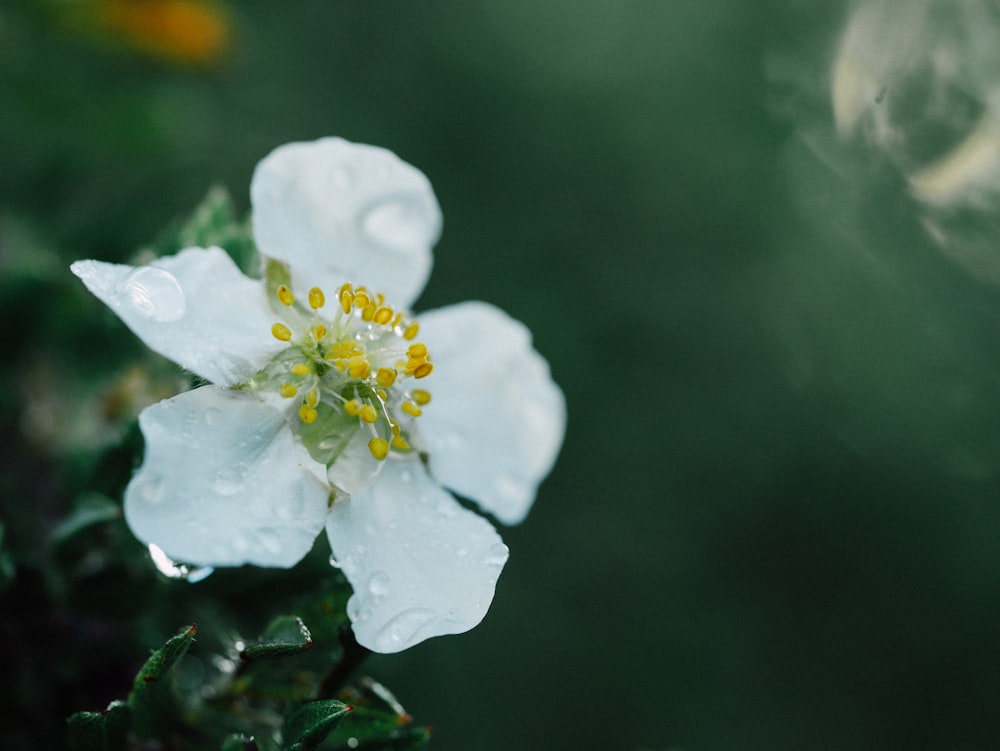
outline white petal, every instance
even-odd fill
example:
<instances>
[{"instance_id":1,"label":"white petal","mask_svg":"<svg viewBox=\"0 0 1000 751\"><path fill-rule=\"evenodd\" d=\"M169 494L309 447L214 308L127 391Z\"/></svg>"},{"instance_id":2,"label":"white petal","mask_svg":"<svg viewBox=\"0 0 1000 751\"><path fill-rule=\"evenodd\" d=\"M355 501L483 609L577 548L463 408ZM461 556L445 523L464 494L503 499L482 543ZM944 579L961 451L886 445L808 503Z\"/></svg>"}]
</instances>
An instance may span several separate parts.
<instances>
[{"instance_id":1,"label":"white petal","mask_svg":"<svg viewBox=\"0 0 1000 751\"><path fill-rule=\"evenodd\" d=\"M316 285L331 292L347 281L386 294L389 304L407 309L426 285L432 262L431 248L441 233L441 212L428 180L421 172L383 148L349 142L339 138L328 138L313 142L287 144L276 149L256 166L251 185L254 233L262 253L291 265L293 282L306 288Z\"/></svg>"},{"instance_id":2,"label":"white petal","mask_svg":"<svg viewBox=\"0 0 1000 751\"><path fill-rule=\"evenodd\" d=\"M492 600L496 582L510 552L487 520L461 507L453 497L434 482L418 462L389 460L376 482L366 492L335 503L329 515L327 530L332 548L355 591L347 605L357 642L379 653L398 652L433 636L466 632L482 620Z\"/></svg>"},{"instance_id":3,"label":"white petal","mask_svg":"<svg viewBox=\"0 0 1000 751\"><path fill-rule=\"evenodd\" d=\"M483 302L468 302L420 314L420 339L427 344L436 368L426 383L434 398L417 421L422 448L428 451L432 476L460 495L471 498L506 524L521 522L533 502L538 485L551 470L565 434L566 414L564 395L552 379L547 362L532 348L529 329L496 307Z\"/></svg>"},{"instance_id":4,"label":"white petal","mask_svg":"<svg viewBox=\"0 0 1000 751\"><path fill-rule=\"evenodd\" d=\"M309 551L325 520L330 492L323 479L326 469L313 460L288 428L283 412L249 394L207 385L153 405L140 413L139 423L146 442L144 463L125 491L125 517L135 536L145 543L157 545L172 559L191 564L213 566L235 566L249 563L262 566L291 567Z\"/></svg>"},{"instance_id":5,"label":"white petal","mask_svg":"<svg viewBox=\"0 0 1000 751\"><path fill-rule=\"evenodd\" d=\"M244 381L285 346L269 334L274 317L269 311L263 285L243 275L227 253L218 248L190 248L140 267L86 260L73 263L71 269L95 296L107 305L147 346L207 380L223 385L234 385Z\"/></svg>"}]
</instances>

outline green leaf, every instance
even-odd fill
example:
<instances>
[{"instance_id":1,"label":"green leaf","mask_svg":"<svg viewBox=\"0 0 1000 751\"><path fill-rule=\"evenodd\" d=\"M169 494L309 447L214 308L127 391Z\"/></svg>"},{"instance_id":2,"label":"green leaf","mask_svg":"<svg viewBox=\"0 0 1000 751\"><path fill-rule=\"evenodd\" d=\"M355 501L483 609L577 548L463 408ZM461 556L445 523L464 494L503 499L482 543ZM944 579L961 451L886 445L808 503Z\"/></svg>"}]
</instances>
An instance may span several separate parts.
<instances>
[{"instance_id":1,"label":"green leaf","mask_svg":"<svg viewBox=\"0 0 1000 751\"><path fill-rule=\"evenodd\" d=\"M126 748L127 735L131 719L131 712L128 705L119 700L111 703L104 712L79 712L68 718L68 726L70 746L76 751L118 751Z\"/></svg>"},{"instance_id":2,"label":"green leaf","mask_svg":"<svg viewBox=\"0 0 1000 751\"><path fill-rule=\"evenodd\" d=\"M170 721L176 714L176 703L171 682L172 671L187 651L193 641L197 629L194 624L183 629L152 654L137 675L127 702L133 711L135 731L141 737L155 737L165 728L169 727Z\"/></svg>"},{"instance_id":3,"label":"green leaf","mask_svg":"<svg viewBox=\"0 0 1000 751\"><path fill-rule=\"evenodd\" d=\"M321 700L294 705L287 714L283 731L285 751L308 751L317 747L353 708L337 700Z\"/></svg>"},{"instance_id":4,"label":"green leaf","mask_svg":"<svg viewBox=\"0 0 1000 751\"><path fill-rule=\"evenodd\" d=\"M229 736L225 739L220 747L220 751L258 751L258 746L256 742L252 737L248 737L242 734L234 734Z\"/></svg>"},{"instance_id":5,"label":"green leaf","mask_svg":"<svg viewBox=\"0 0 1000 751\"><path fill-rule=\"evenodd\" d=\"M292 615L282 615L273 620L261 635L259 643L246 648L239 654L242 659L250 661L264 659L277 659L301 653L313 647L313 641L309 630L299 617Z\"/></svg>"},{"instance_id":6,"label":"green leaf","mask_svg":"<svg viewBox=\"0 0 1000 751\"><path fill-rule=\"evenodd\" d=\"M370 679L364 679L358 688L351 689L342 695L353 705L353 712L330 736L329 740L336 748L397 749L403 750L424 748L430 739L430 729L425 727L410 727L412 719L386 687Z\"/></svg>"},{"instance_id":7,"label":"green leaf","mask_svg":"<svg viewBox=\"0 0 1000 751\"><path fill-rule=\"evenodd\" d=\"M53 530L51 538L54 546L60 546L90 527L103 523L121 518L122 513L120 505L102 494L94 493L88 493L77 500L74 510Z\"/></svg>"}]
</instances>

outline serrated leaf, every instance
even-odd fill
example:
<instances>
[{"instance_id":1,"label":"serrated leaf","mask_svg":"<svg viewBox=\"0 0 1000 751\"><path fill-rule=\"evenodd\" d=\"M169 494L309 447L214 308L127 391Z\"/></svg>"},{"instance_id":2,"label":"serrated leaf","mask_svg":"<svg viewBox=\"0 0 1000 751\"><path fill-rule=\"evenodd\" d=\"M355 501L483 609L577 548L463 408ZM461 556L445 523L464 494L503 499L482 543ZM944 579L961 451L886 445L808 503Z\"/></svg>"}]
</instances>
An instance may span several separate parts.
<instances>
[{"instance_id":1,"label":"serrated leaf","mask_svg":"<svg viewBox=\"0 0 1000 751\"><path fill-rule=\"evenodd\" d=\"M170 680L173 669L187 651L194 639L196 626L192 625L183 629L152 654L137 675L127 702L133 711L133 723L136 733L142 737L152 737L169 724L169 720L175 713L175 701Z\"/></svg>"},{"instance_id":2,"label":"serrated leaf","mask_svg":"<svg viewBox=\"0 0 1000 751\"><path fill-rule=\"evenodd\" d=\"M127 735L131 719L131 712L128 705L119 700L111 703L104 712L79 712L68 718L68 730L70 745L74 751L119 751L126 748Z\"/></svg>"},{"instance_id":3,"label":"serrated leaf","mask_svg":"<svg viewBox=\"0 0 1000 751\"><path fill-rule=\"evenodd\" d=\"M285 751L309 751L319 745L353 708L337 700L321 700L298 704L292 707L286 717L283 733Z\"/></svg>"},{"instance_id":4,"label":"serrated leaf","mask_svg":"<svg viewBox=\"0 0 1000 751\"><path fill-rule=\"evenodd\" d=\"M313 648L313 641L309 630L299 617L292 615L283 615L274 619L261 635L259 643L246 648L239 654L242 659L250 661L264 659L277 659L301 653Z\"/></svg>"}]
</instances>

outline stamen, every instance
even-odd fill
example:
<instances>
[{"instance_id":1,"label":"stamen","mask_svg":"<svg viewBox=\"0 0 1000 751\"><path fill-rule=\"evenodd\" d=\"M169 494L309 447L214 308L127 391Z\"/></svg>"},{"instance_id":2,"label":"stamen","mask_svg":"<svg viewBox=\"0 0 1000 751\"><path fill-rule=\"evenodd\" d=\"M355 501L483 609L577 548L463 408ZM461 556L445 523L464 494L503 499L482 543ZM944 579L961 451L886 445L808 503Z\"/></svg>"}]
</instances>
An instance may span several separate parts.
<instances>
[{"instance_id":1,"label":"stamen","mask_svg":"<svg viewBox=\"0 0 1000 751\"><path fill-rule=\"evenodd\" d=\"M433 364L429 362L425 362L420 365L414 370L413 374L415 378L420 379L429 376L433 370Z\"/></svg>"},{"instance_id":2,"label":"stamen","mask_svg":"<svg viewBox=\"0 0 1000 751\"><path fill-rule=\"evenodd\" d=\"M414 417L418 417L422 415L422 411L416 403L411 401L402 402L401 409L405 412L410 415Z\"/></svg>"},{"instance_id":3,"label":"stamen","mask_svg":"<svg viewBox=\"0 0 1000 751\"><path fill-rule=\"evenodd\" d=\"M352 306L356 300L356 296L352 289L350 283L346 283L339 289L338 298L345 316L351 314Z\"/></svg>"},{"instance_id":4,"label":"stamen","mask_svg":"<svg viewBox=\"0 0 1000 751\"><path fill-rule=\"evenodd\" d=\"M370 375L371 367L368 361L362 356L357 356L350 359L347 364L348 368L348 373L354 378L363 379Z\"/></svg>"},{"instance_id":5,"label":"stamen","mask_svg":"<svg viewBox=\"0 0 1000 751\"><path fill-rule=\"evenodd\" d=\"M300 419L307 424L311 424L316 421L319 412L313 407L303 403L299 410Z\"/></svg>"},{"instance_id":6,"label":"stamen","mask_svg":"<svg viewBox=\"0 0 1000 751\"><path fill-rule=\"evenodd\" d=\"M353 416L357 416L360 412L361 406L356 399L348 400L344 405L344 411L348 414Z\"/></svg>"},{"instance_id":7,"label":"stamen","mask_svg":"<svg viewBox=\"0 0 1000 751\"><path fill-rule=\"evenodd\" d=\"M418 322L414 321L407 326L402 334L403 338L409 341L413 339L417 336L419 330L419 326Z\"/></svg>"},{"instance_id":8,"label":"stamen","mask_svg":"<svg viewBox=\"0 0 1000 751\"><path fill-rule=\"evenodd\" d=\"M423 389L414 389L410 394L414 402L421 406L427 405L431 400L431 393Z\"/></svg>"},{"instance_id":9,"label":"stamen","mask_svg":"<svg viewBox=\"0 0 1000 751\"><path fill-rule=\"evenodd\" d=\"M369 449L374 458L380 461L385 459L389 451L389 445L387 441L377 437L370 440L368 444Z\"/></svg>"},{"instance_id":10,"label":"stamen","mask_svg":"<svg viewBox=\"0 0 1000 751\"><path fill-rule=\"evenodd\" d=\"M325 304L325 296L322 290L318 287L314 287L309 290L308 297L309 306L315 310L322 308Z\"/></svg>"},{"instance_id":11,"label":"stamen","mask_svg":"<svg viewBox=\"0 0 1000 751\"><path fill-rule=\"evenodd\" d=\"M378 416L374 407L370 404L365 404L360 407L358 416L365 422L370 424L376 422Z\"/></svg>"},{"instance_id":12,"label":"stamen","mask_svg":"<svg viewBox=\"0 0 1000 751\"><path fill-rule=\"evenodd\" d=\"M428 354L428 350L425 344L419 343L414 343L409 346L407 353L410 358L426 358Z\"/></svg>"},{"instance_id":13,"label":"stamen","mask_svg":"<svg viewBox=\"0 0 1000 751\"><path fill-rule=\"evenodd\" d=\"M353 302L357 309L366 309L371 303L371 299L363 287L358 289L355 293Z\"/></svg>"},{"instance_id":14,"label":"stamen","mask_svg":"<svg viewBox=\"0 0 1000 751\"><path fill-rule=\"evenodd\" d=\"M277 297L282 304L286 306L291 306L294 302L294 295L288 286L283 284L278 287L276 293Z\"/></svg>"},{"instance_id":15,"label":"stamen","mask_svg":"<svg viewBox=\"0 0 1000 751\"><path fill-rule=\"evenodd\" d=\"M282 397L289 398L294 397L298 393L298 389L293 385L289 383L285 383L280 387L279 392Z\"/></svg>"},{"instance_id":16,"label":"stamen","mask_svg":"<svg viewBox=\"0 0 1000 751\"><path fill-rule=\"evenodd\" d=\"M380 386L387 389L391 387L395 381L397 376L396 372L391 369L383 367L379 367L376 373L376 379Z\"/></svg>"},{"instance_id":17,"label":"stamen","mask_svg":"<svg viewBox=\"0 0 1000 751\"><path fill-rule=\"evenodd\" d=\"M312 327L311 331L314 341L319 342L323 340L327 333L327 328L323 324L317 323Z\"/></svg>"},{"instance_id":18,"label":"stamen","mask_svg":"<svg viewBox=\"0 0 1000 751\"><path fill-rule=\"evenodd\" d=\"M290 371L293 375L301 377L312 373L312 369L307 363L295 363L290 369Z\"/></svg>"},{"instance_id":19,"label":"stamen","mask_svg":"<svg viewBox=\"0 0 1000 751\"><path fill-rule=\"evenodd\" d=\"M271 330L273 336L278 340L287 342L291 340L292 336L292 332L285 324L279 323L274 323Z\"/></svg>"},{"instance_id":20,"label":"stamen","mask_svg":"<svg viewBox=\"0 0 1000 751\"><path fill-rule=\"evenodd\" d=\"M380 325L386 325L392 320L394 313L393 309L389 307L379 307L373 315L374 322Z\"/></svg>"},{"instance_id":21,"label":"stamen","mask_svg":"<svg viewBox=\"0 0 1000 751\"><path fill-rule=\"evenodd\" d=\"M319 402L319 394L318 390L314 388L309 391L306 396L305 403L310 407L316 407Z\"/></svg>"}]
</instances>

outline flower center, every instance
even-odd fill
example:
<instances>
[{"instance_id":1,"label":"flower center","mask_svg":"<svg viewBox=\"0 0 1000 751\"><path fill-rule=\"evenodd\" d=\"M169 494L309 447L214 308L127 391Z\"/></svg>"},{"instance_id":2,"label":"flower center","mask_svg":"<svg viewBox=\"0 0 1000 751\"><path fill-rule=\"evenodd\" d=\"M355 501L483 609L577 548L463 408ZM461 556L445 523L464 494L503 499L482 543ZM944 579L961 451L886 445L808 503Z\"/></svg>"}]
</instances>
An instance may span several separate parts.
<instances>
[{"instance_id":1,"label":"flower center","mask_svg":"<svg viewBox=\"0 0 1000 751\"><path fill-rule=\"evenodd\" d=\"M406 452L412 450L408 438L414 421L431 399L429 391L409 385L434 371L426 345L415 340L420 326L386 303L384 296L347 283L338 290L332 314L320 313L326 306L326 294L316 286L308 292L308 309L298 304L289 286L279 285L276 296L287 315L272 326L271 335L290 345L265 368L255 381L262 386L276 390L284 398L298 401L299 432L314 459L330 466L360 429L369 434L368 449L375 460L384 460L391 451Z\"/></svg>"}]
</instances>

